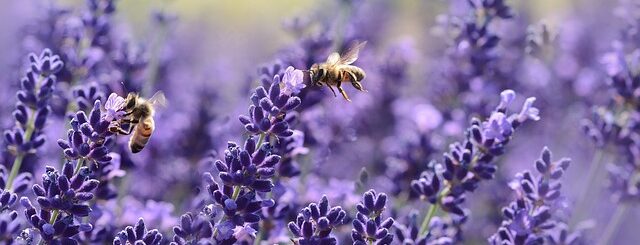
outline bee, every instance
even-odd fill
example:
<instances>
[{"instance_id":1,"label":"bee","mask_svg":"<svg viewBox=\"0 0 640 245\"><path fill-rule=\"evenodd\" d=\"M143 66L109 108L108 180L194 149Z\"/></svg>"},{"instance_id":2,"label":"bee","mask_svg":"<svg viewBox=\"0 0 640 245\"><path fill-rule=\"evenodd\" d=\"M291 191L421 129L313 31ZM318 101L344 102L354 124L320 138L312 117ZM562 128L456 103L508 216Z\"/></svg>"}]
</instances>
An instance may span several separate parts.
<instances>
[{"instance_id":1,"label":"bee","mask_svg":"<svg viewBox=\"0 0 640 245\"><path fill-rule=\"evenodd\" d=\"M157 91L151 98L147 99L143 98L136 93L129 93L125 100L125 104L123 108L125 112L125 117L119 120L113 122L109 129L111 132L126 135L131 135L129 142L129 147L132 153L138 153L145 147L155 129L155 123L154 119L155 109L158 105L166 106L166 99L163 92ZM129 124L128 130L122 129L121 124Z\"/></svg>"},{"instance_id":2,"label":"bee","mask_svg":"<svg viewBox=\"0 0 640 245\"><path fill-rule=\"evenodd\" d=\"M367 41L356 43L346 52L342 55L336 52L330 54L324 63L314 64L308 71L311 79L311 83L317 86L327 85L337 98L337 94L331 86L335 86L341 94L347 101L351 101L342 87L342 82L350 82L353 87L360 91L366 92L361 83L365 76L364 70L351 64L357 60L359 52L365 45Z\"/></svg>"}]
</instances>

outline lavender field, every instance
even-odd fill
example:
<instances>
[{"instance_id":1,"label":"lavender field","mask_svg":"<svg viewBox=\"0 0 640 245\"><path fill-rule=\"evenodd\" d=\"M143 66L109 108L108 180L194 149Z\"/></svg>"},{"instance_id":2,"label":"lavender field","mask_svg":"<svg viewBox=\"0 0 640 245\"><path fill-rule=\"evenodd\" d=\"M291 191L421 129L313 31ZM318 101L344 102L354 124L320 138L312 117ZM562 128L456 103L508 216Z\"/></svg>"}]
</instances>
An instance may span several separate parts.
<instances>
[{"instance_id":1,"label":"lavender field","mask_svg":"<svg viewBox=\"0 0 640 245\"><path fill-rule=\"evenodd\" d=\"M0 244L112 244L116 245L197 244L294 244L299 245L368 244L438 245L455 244L529 245L640 244L640 0L422 0L392 1L378 0L276 1L150 0L4 0L0 12L0 122L3 134L0 157Z\"/></svg>"}]
</instances>

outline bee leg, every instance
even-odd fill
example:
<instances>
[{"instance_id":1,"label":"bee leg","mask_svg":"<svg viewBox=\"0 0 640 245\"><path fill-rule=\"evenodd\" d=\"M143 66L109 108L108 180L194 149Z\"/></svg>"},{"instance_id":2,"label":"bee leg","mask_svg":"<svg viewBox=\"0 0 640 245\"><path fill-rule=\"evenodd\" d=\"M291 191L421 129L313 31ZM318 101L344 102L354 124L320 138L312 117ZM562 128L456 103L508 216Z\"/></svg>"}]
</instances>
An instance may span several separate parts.
<instances>
[{"instance_id":1,"label":"bee leg","mask_svg":"<svg viewBox=\"0 0 640 245\"><path fill-rule=\"evenodd\" d=\"M350 73L348 73L349 77L349 79L353 87L360 91L367 92L367 90L363 88L362 84L358 81L354 74Z\"/></svg>"},{"instance_id":2,"label":"bee leg","mask_svg":"<svg viewBox=\"0 0 640 245\"><path fill-rule=\"evenodd\" d=\"M118 126L111 126L109 129L110 132L117 133L123 135L130 135L132 132L134 127L130 127L128 131L123 129L122 127Z\"/></svg>"},{"instance_id":3,"label":"bee leg","mask_svg":"<svg viewBox=\"0 0 640 245\"><path fill-rule=\"evenodd\" d=\"M131 124L135 124L139 123L139 120L137 119L122 119L121 122Z\"/></svg>"},{"instance_id":4,"label":"bee leg","mask_svg":"<svg viewBox=\"0 0 640 245\"><path fill-rule=\"evenodd\" d=\"M342 87L341 88L342 83L338 83L336 86L339 91L342 95L347 101L351 102L351 101L346 93Z\"/></svg>"},{"instance_id":5,"label":"bee leg","mask_svg":"<svg viewBox=\"0 0 640 245\"><path fill-rule=\"evenodd\" d=\"M331 86L332 85L327 84L327 86L331 91L333 93L334 97L337 97L337 95L335 91Z\"/></svg>"},{"instance_id":6,"label":"bee leg","mask_svg":"<svg viewBox=\"0 0 640 245\"><path fill-rule=\"evenodd\" d=\"M134 111L132 110L128 110L130 111L125 111L124 117L125 116L131 116L129 115L133 114Z\"/></svg>"},{"instance_id":7,"label":"bee leg","mask_svg":"<svg viewBox=\"0 0 640 245\"><path fill-rule=\"evenodd\" d=\"M113 133L116 133L125 135L129 135L132 133L135 124L139 123L139 119L130 119L124 118L126 119L122 119L119 121L112 122L112 125L110 125L108 130ZM130 124L128 131L123 129L120 125L122 124L120 123Z\"/></svg>"}]
</instances>

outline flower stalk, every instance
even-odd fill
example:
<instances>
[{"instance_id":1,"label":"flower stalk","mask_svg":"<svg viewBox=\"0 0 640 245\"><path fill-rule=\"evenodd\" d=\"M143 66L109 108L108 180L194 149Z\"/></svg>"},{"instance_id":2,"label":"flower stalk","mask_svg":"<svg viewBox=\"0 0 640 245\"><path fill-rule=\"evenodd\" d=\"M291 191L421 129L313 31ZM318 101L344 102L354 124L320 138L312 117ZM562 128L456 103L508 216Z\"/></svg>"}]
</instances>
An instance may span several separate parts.
<instances>
[{"instance_id":1,"label":"flower stalk","mask_svg":"<svg viewBox=\"0 0 640 245\"><path fill-rule=\"evenodd\" d=\"M591 195L595 189L599 189L596 187L597 183L601 183L599 180L601 176L597 173L601 173L606 153L604 149L597 148L592 158L592 161L586 178L583 184L584 188L579 192L578 197L576 203L576 215L572 216L572 220L571 224L574 225L578 222L584 218L589 209L589 204L592 202L587 202L587 197Z\"/></svg>"},{"instance_id":2,"label":"flower stalk","mask_svg":"<svg viewBox=\"0 0 640 245\"><path fill-rule=\"evenodd\" d=\"M18 153L13 163L11 171L9 177L7 181L7 185L5 189L7 191L11 191L13 186L13 182L15 178L19 172L20 169L25 156L24 153Z\"/></svg>"},{"instance_id":3,"label":"flower stalk","mask_svg":"<svg viewBox=\"0 0 640 245\"><path fill-rule=\"evenodd\" d=\"M598 241L597 245L604 245L611 244L610 242L612 238L616 233L617 229L624 219L627 213L628 209L628 204L622 203L617 205L614 213L611 219L607 225L600 240Z\"/></svg>"},{"instance_id":4,"label":"flower stalk","mask_svg":"<svg viewBox=\"0 0 640 245\"><path fill-rule=\"evenodd\" d=\"M439 205L436 202L435 204L431 204L429 209L428 209L427 213L424 218L420 228L419 234L422 235L422 236L427 234L428 232L429 225L431 220L434 216L437 210Z\"/></svg>"}]
</instances>

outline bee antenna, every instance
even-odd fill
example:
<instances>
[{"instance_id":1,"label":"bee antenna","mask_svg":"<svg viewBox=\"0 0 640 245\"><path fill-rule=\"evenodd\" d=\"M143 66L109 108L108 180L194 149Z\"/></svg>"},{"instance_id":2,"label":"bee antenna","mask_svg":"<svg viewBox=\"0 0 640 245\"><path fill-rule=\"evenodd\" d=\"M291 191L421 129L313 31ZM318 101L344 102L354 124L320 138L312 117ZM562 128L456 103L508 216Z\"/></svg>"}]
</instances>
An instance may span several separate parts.
<instances>
[{"instance_id":1,"label":"bee antenna","mask_svg":"<svg viewBox=\"0 0 640 245\"><path fill-rule=\"evenodd\" d=\"M125 94L127 94L129 92L127 88L125 82L124 84L124 80L121 80L120 83L122 86L124 93Z\"/></svg>"}]
</instances>

